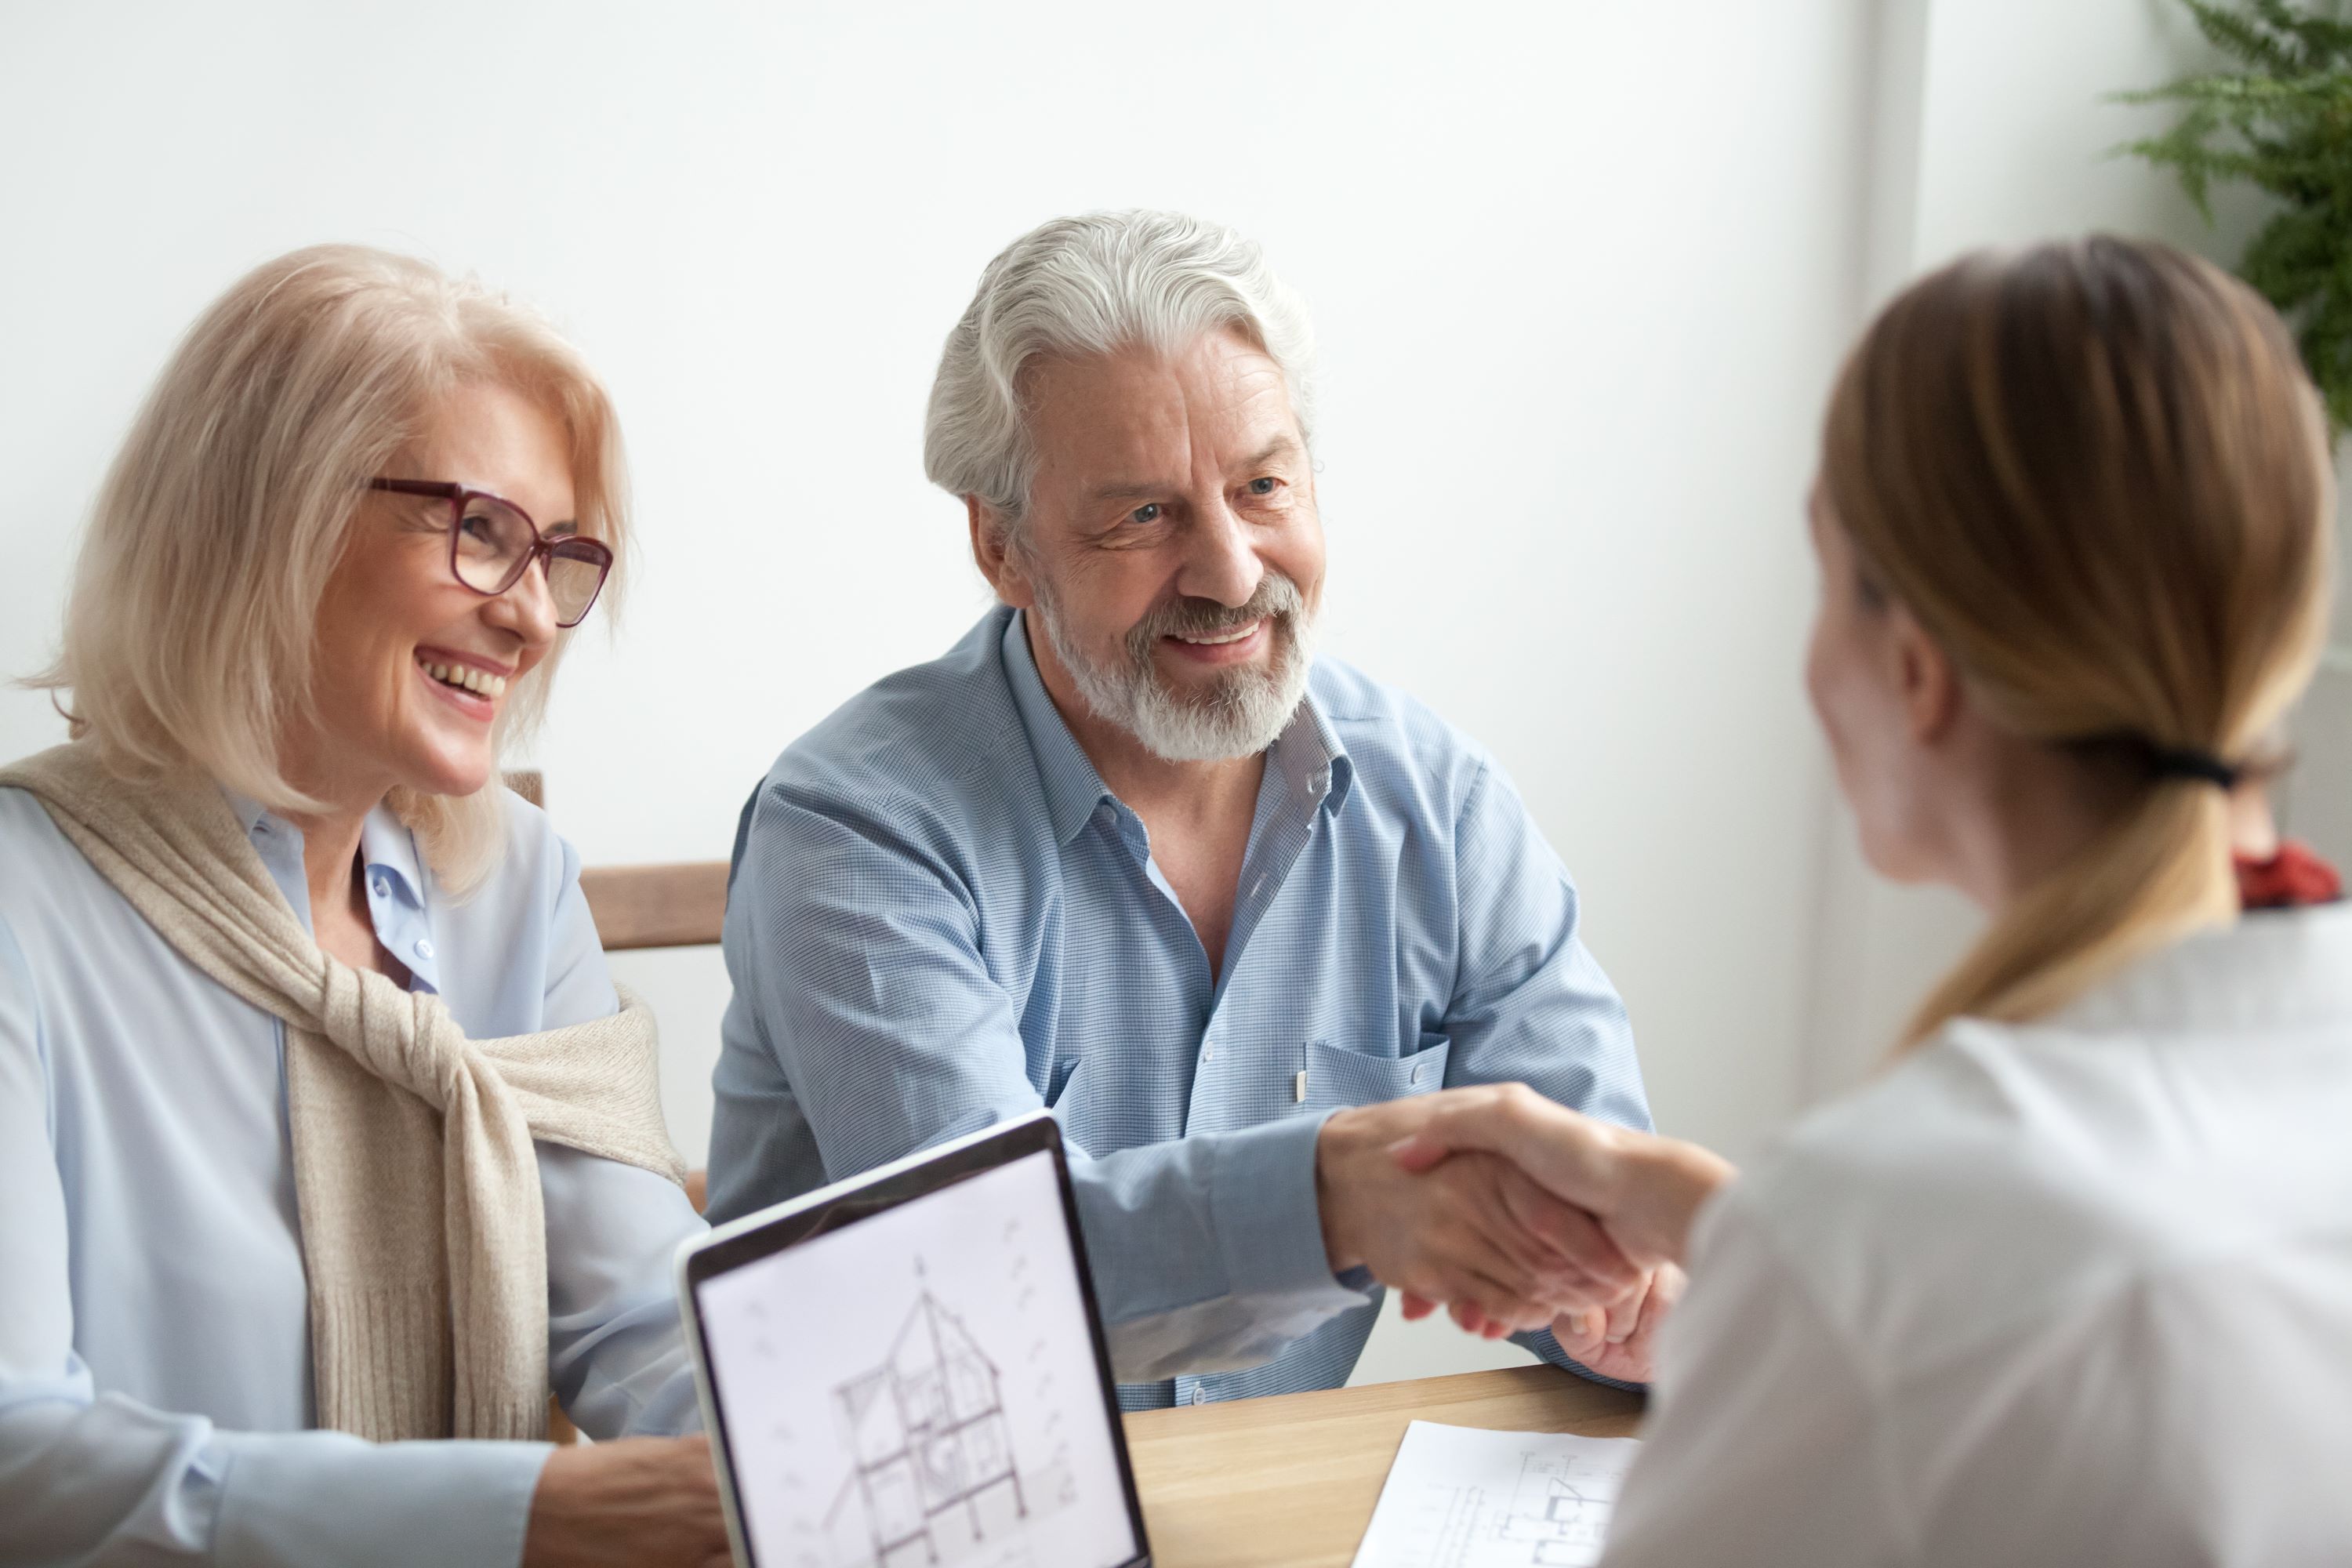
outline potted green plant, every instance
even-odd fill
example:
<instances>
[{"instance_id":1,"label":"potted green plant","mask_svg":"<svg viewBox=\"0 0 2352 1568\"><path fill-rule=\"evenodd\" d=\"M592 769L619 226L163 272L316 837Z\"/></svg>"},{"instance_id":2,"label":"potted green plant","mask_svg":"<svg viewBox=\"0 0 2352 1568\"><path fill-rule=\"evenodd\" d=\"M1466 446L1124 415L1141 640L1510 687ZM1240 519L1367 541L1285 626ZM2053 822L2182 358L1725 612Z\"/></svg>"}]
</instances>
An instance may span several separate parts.
<instances>
[{"instance_id":1,"label":"potted green plant","mask_svg":"<svg viewBox=\"0 0 2352 1568\"><path fill-rule=\"evenodd\" d=\"M2194 75L2160 87L2118 95L2125 102L2178 104L2182 116L2167 132L2128 143L2123 150L2172 172L2210 223L2210 192L2216 183L2244 182L2269 195L2277 205L2247 245L2236 269L2294 326L2304 361L2324 396L2332 426L2338 435L2352 426L2352 26L2339 4L2294 4L2289 0L2246 0L2239 5L2184 0L2204 38L2242 68Z\"/></svg>"}]
</instances>

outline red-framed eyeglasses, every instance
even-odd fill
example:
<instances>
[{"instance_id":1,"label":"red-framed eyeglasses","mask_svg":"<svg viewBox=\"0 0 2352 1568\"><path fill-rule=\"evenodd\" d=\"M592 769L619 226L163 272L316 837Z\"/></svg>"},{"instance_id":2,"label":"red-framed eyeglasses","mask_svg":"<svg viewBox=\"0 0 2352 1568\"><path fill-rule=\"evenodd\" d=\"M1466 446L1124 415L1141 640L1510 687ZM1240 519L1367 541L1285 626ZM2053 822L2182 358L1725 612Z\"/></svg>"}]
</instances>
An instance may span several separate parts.
<instances>
[{"instance_id":1,"label":"red-framed eyeglasses","mask_svg":"<svg viewBox=\"0 0 2352 1568\"><path fill-rule=\"evenodd\" d=\"M453 576L463 585L485 596L497 596L513 586L535 561L545 561L545 575L559 627L572 627L584 618L600 593L614 559L611 549L599 541L573 535L543 536L527 513L501 497L456 483L378 477L368 481L370 489L435 499L448 503L449 563Z\"/></svg>"}]
</instances>

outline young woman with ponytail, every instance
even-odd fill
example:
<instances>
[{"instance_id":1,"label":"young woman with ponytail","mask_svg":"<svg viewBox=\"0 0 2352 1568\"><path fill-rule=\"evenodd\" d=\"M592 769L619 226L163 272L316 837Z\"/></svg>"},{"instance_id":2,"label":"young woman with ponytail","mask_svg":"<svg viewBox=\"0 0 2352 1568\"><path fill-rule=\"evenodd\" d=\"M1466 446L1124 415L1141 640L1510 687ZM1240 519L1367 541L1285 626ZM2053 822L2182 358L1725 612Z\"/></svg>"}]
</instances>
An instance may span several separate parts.
<instances>
[{"instance_id":1,"label":"young woman with ponytail","mask_svg":"<svg viewBox=\"0 0 2352 1568\"><path fill-rule=\"evenodd\" d=\"M1964 259L1908 289L1870 327L1834 389L1810 519L1823 584L1807 681L1870 861L1890 878L1955 885L1989 911L1982 940L1925 1000L1876 1081L1804 1121L1743 1175L1696 1147L1587 1122L1528 1092L1466 1090L1399 1158L1423 1166L1459 1148L1499 1151L1597 1217L1636 1263L1689 1265L1690 1286L1664 1337L1644 1450L1619 1505L1607 1564L2303 1564L2352 1560L2352 908L2242 909L2232 840L2261 835L2260 781L2279 761L2266 743L2305 687L2325 639L2333 507L2328 432L2286 331L2254 293L2209 265L2159 247L2100 238Z\"/></svg>"}]
</instances>

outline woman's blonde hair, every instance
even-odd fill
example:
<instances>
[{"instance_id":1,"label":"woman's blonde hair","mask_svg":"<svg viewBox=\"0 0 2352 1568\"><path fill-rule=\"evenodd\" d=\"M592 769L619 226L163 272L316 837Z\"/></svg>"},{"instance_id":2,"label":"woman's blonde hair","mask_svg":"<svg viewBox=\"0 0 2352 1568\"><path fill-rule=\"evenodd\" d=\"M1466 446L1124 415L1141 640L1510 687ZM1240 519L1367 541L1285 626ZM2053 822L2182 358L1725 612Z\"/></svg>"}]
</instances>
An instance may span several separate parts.
<instances>
[{"instance_id":1,"label":"woman's blonde hair","mask_svg":"<svg viewBox=\"0 0 2352 1568\"><path fill-rule=\"evenodd\" d=\"M541 404L567 432L580 530L614 548L615 567L598 604L615 613L627 547L627 485L619 428L606 391L581 357L539 314L476 281L455 279L420 259L357 246L317 246L267 262L238 281L194 324L140 411L101 487L78 563L58 661L35 683L71 693L61 705L76 737L91 737L114 770L131 778L195 771L276 811L319 810L280 771L279 737L319 718L311 681L320 605L370 479L418 435L435 401L463 383L503 384ZM392 804L415 833L437 876L457 892L477 884L503 849L505 815L496 783L468 797L394 794ZM570 632L507 695L492 742L502 750L536 727Z\"/></svg>"},{"instance_id":2,"label":"woman's blonde hair","mask_svg":"<svg viewBox=\"0 0 2352 1568\"><path fill-rule=\"evenodd\" d=\"M2319 402L2280 320L2253 291L2210 264L2160 246L2100 237L1959 260L1908 289L1875 321L1843 368L1826 418L1822 487L1830 511L1856 544L1865 579L1905 605L1958 666L1974 699L2014 732L2074 750L2117 779L2125 803L2091 844L2015 900L1918 1008L1906 1047L1960 1015L2018 1022L2047 1015L2142 953L2238 913L2224 790L2179 766L2185 754L2242 769L2306 684L2326 635L2333 502L2329 440Z\"/></svg>"}]
</instances>

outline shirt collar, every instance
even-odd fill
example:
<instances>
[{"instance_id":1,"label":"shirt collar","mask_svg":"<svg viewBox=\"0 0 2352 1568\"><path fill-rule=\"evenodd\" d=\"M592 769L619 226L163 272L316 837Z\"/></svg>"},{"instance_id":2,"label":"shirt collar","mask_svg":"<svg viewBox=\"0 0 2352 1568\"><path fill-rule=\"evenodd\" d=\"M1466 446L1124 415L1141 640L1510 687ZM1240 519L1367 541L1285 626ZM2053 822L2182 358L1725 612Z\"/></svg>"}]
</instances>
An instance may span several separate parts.
<instances>
[{"instance_id":1,"label":"shirt collar","mask_svg":"<svg viewBox=\"0 0 2352 1568\"><path fill-rule=\"evenodd\" d=\"M379 804L362 822L360 851L369 885L369 907L380 942L405 966L423 988L438 992L437 953L432 949L424 901L425 883L412 833L387 804ZM223 794L287 901L307 926L312 925L302 858L302 836L289 821L253 800L224 786Z\"/></svg>"},{"instance_id":2,"label":"shirt collar","mask_svg":"<svg viewBox=\"0 0 2352 1568\"><path fill-rule=\"evenodd\" d=\"M379 804L362 824L361 856L370 878L383 876L392 882L394 893L412 910L424 908L424 881L412 833L387 804Z\"/></svg>"},{"instance_id":3,"label":"shirt collar","mask_svg":"<svg viewBox=\"0 0 2352 1568\"><path fill-rule=\"evenodd\" d=\"M1024 611L1010 614L1001 645L1010 688L1037 763L1056 841L1066 847L1106 799L1119 805L1077 742L1045 687L1027 635ZM1351 787L1353 768L1338 734L1310 691L1275 742L1270 759L1292 797L1310 809L1336 812Z\"/></svg>"},{"instance_id":4,"label":"shirt collar","mask_svg":"<svg viewBox=\"0 0 2352 1568\"><path fill-rule=\"evenodd\" d=\"M1038 768L1056 842L1066 847L1075 838L1105 799L1116 800L1073 735L1044 685L1027 637L1024 611L1010 614L1000 647L1013 697L1030 742L1030 749Z\"/></svg>"},{"instance_id":5,"label":"shirt collar","mask_svg":"<svg viewBox=\"0 0 2352 1568\"><path fill-rule=\"evenodd\" d=\"M2149 1033L2283 1028L2339 1029L2352 1019L2352 904L2337 903L2306 908L2254 911L2222 928L2198 932L2127 967L2044 1021L2057 1027Z\"/></svg>"},{"instance_id":6,"label":"shirt collar","mask_svg":"<svg viewBox=\"0 0 2352 1568\"><path fill-rule=\"evenodd\" d=\"M250 838L260 833L265 824L273 820L272 814L257 802L225 785L220 788L240 826Z\"/></svg>"},{"instance_id":7,"label":"shirt collar","mask_svg":"<svg viewBox=\"0 0 2352 1568\"><path fill-rule=\"evenodd\" d=\"M1353 764L1328 716L1310 689L1272 748L1272 762L1280 771L1292 799L1328 815L1335 815L1352 788Z\"/></svg>"}]
</instances>

